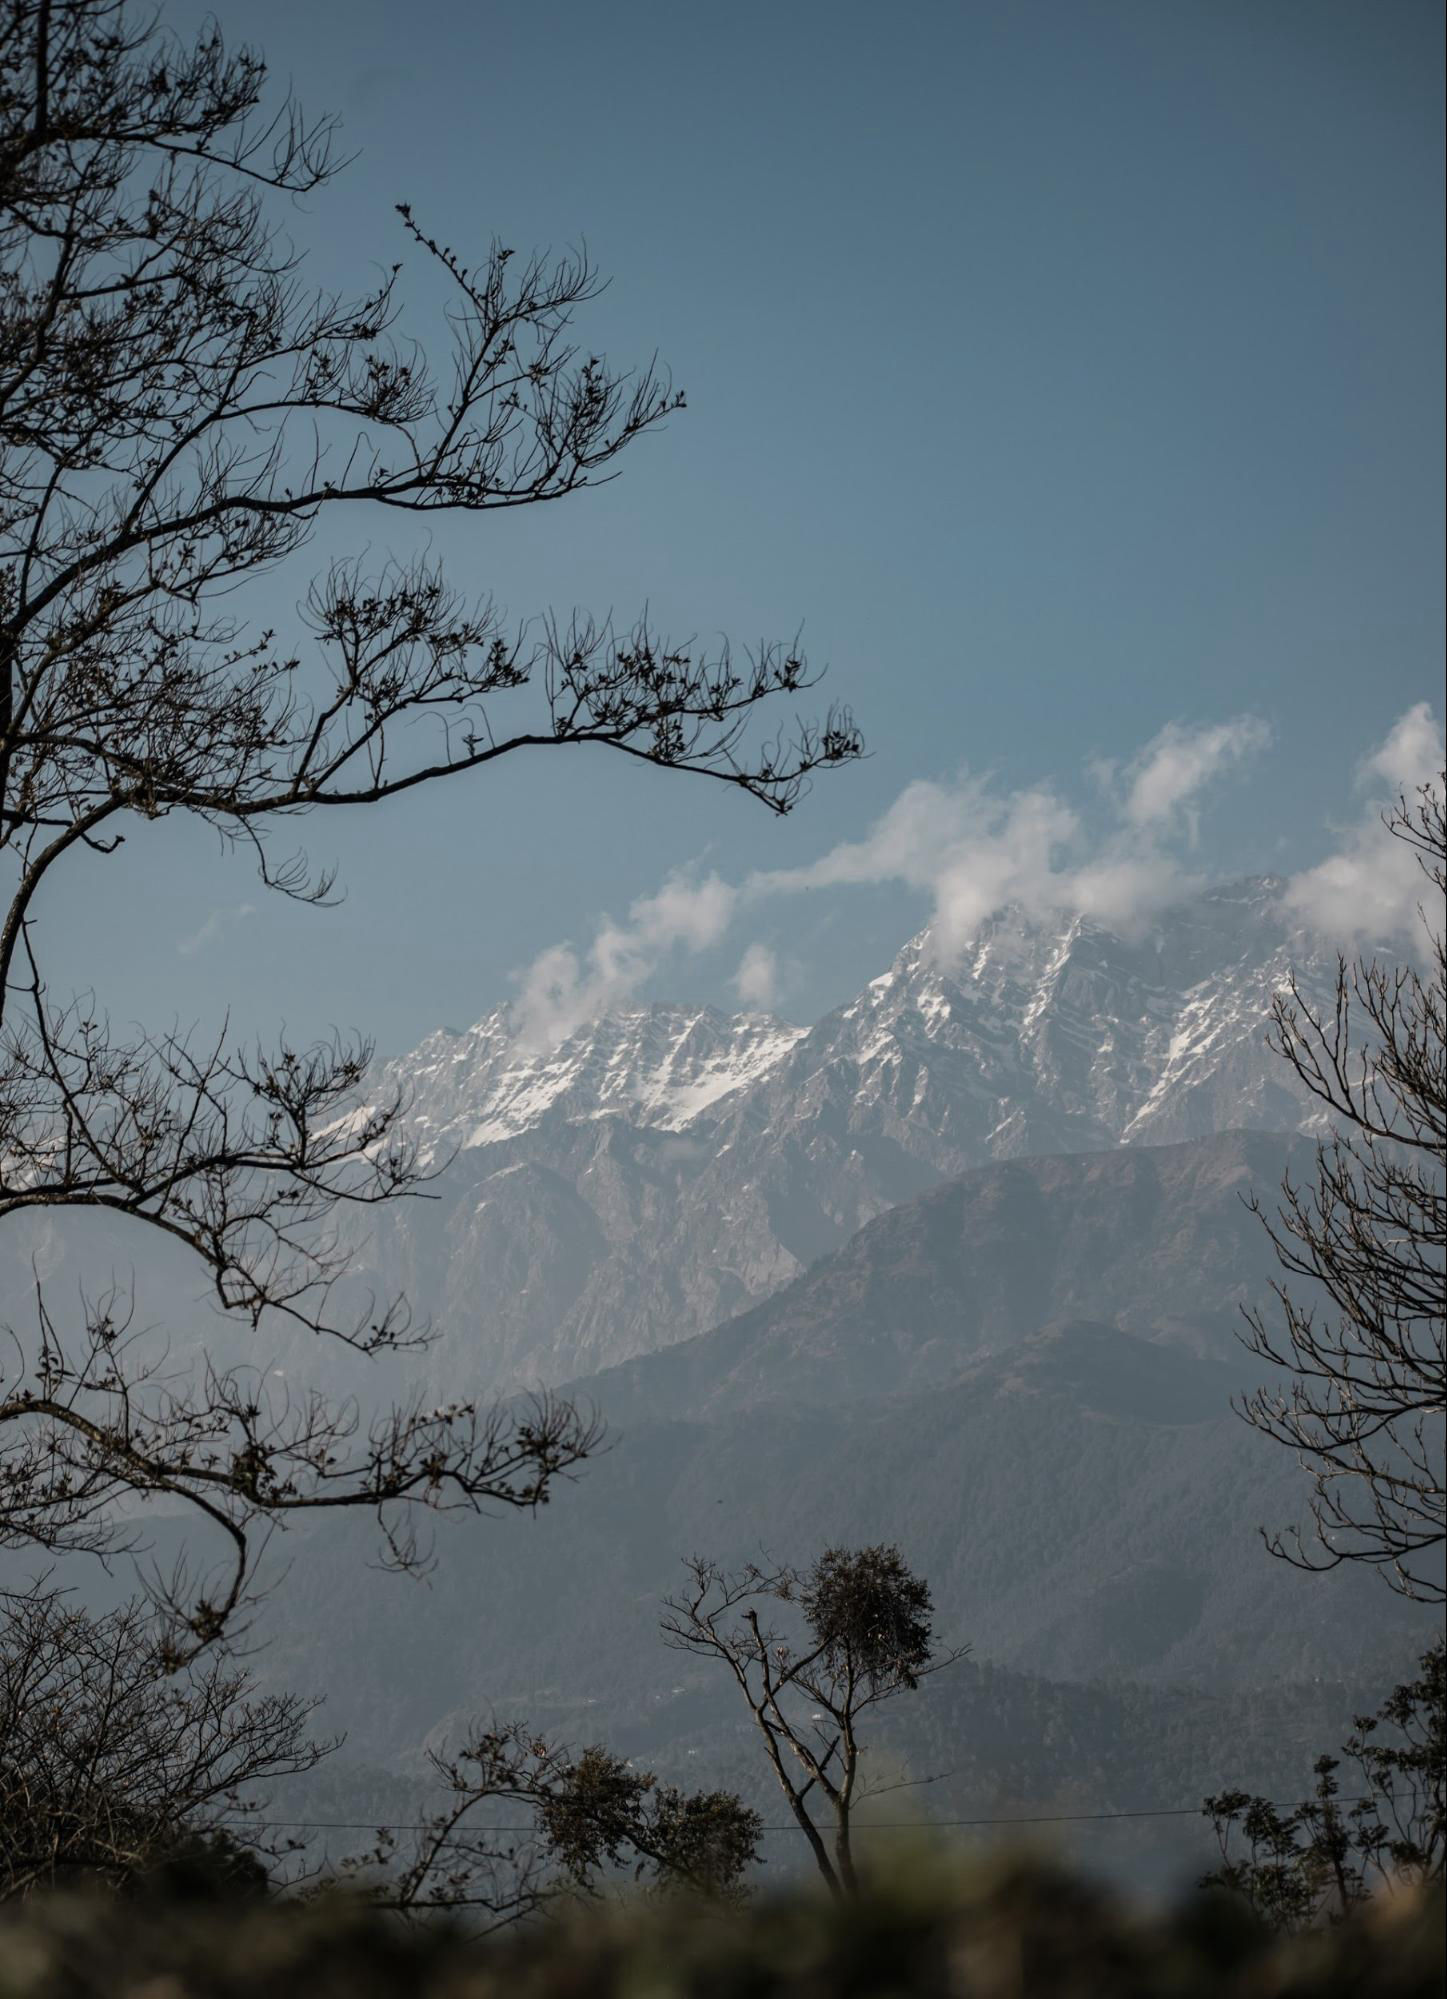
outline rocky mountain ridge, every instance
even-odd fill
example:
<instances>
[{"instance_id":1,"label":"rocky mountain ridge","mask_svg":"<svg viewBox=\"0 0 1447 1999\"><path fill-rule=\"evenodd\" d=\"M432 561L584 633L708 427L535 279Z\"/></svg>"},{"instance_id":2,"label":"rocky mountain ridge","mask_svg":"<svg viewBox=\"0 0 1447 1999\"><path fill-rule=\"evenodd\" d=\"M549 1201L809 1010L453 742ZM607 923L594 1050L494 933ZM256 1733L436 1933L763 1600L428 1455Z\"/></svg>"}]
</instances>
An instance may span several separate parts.
<instances>
[{"instance_id":1,"label":"rocky mountain ridge","mask_svg":"<svg viewBox=\"0 0 1447 1999\"><path fill-rule=\"evenodd\" d=\"M617 1115L644 1127L678 1130L771 1068L806 1031L763 1014L724 1015L710 1007L685 1008L661 1005L612 1012L553 1046L530 1039L511 1005L501 1006L467 1031L437 1030L401 1062L388 1065L386 1081L400 1086L410 1102L409 1125L428 1159L503 1141L547 1123Z\"/></svg>"},{"instance_id":2,"label":"rocky mountain ridge","mask_svg":"<svg viewBox=\"0 0 1447 1999\"><path fill-rule=\"evenodd\" d=\"M356 1257L357 1272L380 1292L404 1291L439 1331L428 1367L455 1392L560 1382L690 1337L770 1296L884 1210L987 1161L1179 1141L1233 1128L1310 1131L1319 1120L1263 1042L1272 994L1294 967L1310 988L1327 989L1335 956L1288 926L1274 880L1257 878L1198 893L1129 936L1081 915L1042 919L1008 908L984 925L956 966L940 964L926 931L854 999L804 1032L766 1017L657 1005L607 1016L545 1051L519 1042L505 1010L462 1035L435 1035L383 1075L409 1097L413 1132L443 1166L429 1200L382 1213Z\"/></svg>"}]
</instances>

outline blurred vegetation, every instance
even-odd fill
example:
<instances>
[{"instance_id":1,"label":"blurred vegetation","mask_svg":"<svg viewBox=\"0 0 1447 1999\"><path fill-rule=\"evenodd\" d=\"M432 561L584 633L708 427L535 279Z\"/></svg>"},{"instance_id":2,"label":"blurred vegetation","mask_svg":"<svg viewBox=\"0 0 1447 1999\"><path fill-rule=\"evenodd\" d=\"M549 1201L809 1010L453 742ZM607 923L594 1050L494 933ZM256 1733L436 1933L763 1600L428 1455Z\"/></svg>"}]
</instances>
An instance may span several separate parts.
<instances>
[{"instance_id":1,"label":"blurred vegetation","mask_svg":"<svg viewBox=\"0 0 1447 1999\"><path fill-rule=\"evenodd\" d=\"M0 1999L254 1999L405 1999L785 1999L922 1995L927 1999L1257 1999L1425 1999L1444 1990L1444 1947L1441 1894L1410 1888L1381 1898L1338 1925L1293 1937L1275 1935L1239 1900L1200 1893L1168 1915L1146 1917L1084 1879L1041 1861L1018 1859L963 1871L921 1851L851 1906L805 1890L734 1907L654 1894L620 1905L592 1905L503 1936L478 1941L442 1926L408 1927L357 1900L255 1901L195 1873L166 1875L126 1898L39 1897L0 1913Z\"/></svg>"}]
</instances>

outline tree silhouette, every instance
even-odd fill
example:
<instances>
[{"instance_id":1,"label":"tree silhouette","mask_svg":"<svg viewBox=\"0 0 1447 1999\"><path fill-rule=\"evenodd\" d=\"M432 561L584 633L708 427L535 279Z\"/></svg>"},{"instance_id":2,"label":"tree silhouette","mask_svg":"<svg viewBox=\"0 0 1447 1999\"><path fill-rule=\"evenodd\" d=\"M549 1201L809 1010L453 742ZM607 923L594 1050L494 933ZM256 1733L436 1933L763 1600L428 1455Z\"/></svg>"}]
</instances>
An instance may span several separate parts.
<instances>
[{"instance_id":1,"label":"tree silhouette","mask_svg":"<svg viewBox=\"0 0 1447 1999\"><path fill-rule=\"evenodd\" d=\"M430 1769L443 1788L444 1802L403 1841L398 1831L382 1828L371 1850L344 1860L340 1873L364 1884L371 1899L410 1917L441 1909L463 1917L482 1934L506 1927L567 1894L597 1897L608 1878L624 1872L656 1889L681 1889L706 1898L733 1898L758 1851L760 1817L730 1792L684 1792L596 1744L577 1753L549 1743L526 1724L491 1722L475 1726L458 1752L429 1751Z\"/></svg>"},{"instance_id":2,"label":"tree silhouette","mask_svg":"<svg viewBox=\"0 0 1447 1999\"><path fill-rule=\"evenodd\" d=\"M1374 1893L1441 1880L1447 1863L1447 1648L1441 1639L1420 1659L1418 1676L1395 1688L1374 1716L1357 1715L1343 1754L1353 1771L1354 1799L1340 1799L1340 1758L1318 1757L1313 1797L1287 1812L1266 1799L1235 1790L1207 1799L1204 1806L1219 1843L1222 1864L1202 1884L1222 1886L1244 1897L1271 1926L1294 1931L1319 1920L1324 1913L1339 1921L1369 1901Z\"/></svg>"},{"instance_id":3,"label":"tree silhouette","mask_svg":"<svg viewBox=\"0 0 1447 1999\"><path fill-rule=\"evenodd\" d=\"M1334 1007L1329 1016L1306 1000L1294 981L1273 1003L1272 1046L1332 1116L1336 1133L1319 1147L1313 1184L1284 1183L1282 1205L1273 1217L1252 1197L1284 1269L1326 1292L1325 1310L1276 1283L1285 1339L1260 1312L1247 1313L1250 1350L1293 1374L1287 1392L1265 1386L1239 1405L1247 1422L1294 1451L1312 1475L1314 1536L1309 1543L1299 1531L1266 1536L1272 1552L1304 1568L1323 1569L1351 1560L1375 1567L1399 1593L1432 1603L1444 1601L1443 1547L1447 1539L1447 1479L1444 1475L1444 1325L1447 1319L1447 953L1440 916L1447 885L1447 824L1441 783L1399 803L1385 823L1414 852L1436 899L1422 915L1428 946L1427 971L1340 959Z\"/></svg>"},{"instance_id":4,"label":"tree silhouette","mask_svg":"<svg viewBox=\"0 0 1447 1999\"><path fill-rule=\"evenodd\" d=\"M725 1664L750 1709L772 1769L829 1891L842 1899L857 1896L858 1882L852 1837L854 1812L863 1795L860 1724L869 1711L965 1656L967 1647L935 1647L929 1587L909 1570L896 1547L826 1550L807 1571L750 1565L733 1574L698 1556L688 1562L686 1587L667 1600L662 1629L672 1647ZM820 1799L832 1823L832 1839L814 1814ZM793 1610L793 1633L783 1630L777 1605Z\"/></svg>"},{"instance_id":5,"label":"tree silhouette","mask_svg":"<svg viewBox=\"0 0 1447 1999\"><path fill-rule=\"evenodd\" d=\"M519 754L597 749L722 782L784 813L815 770L851 760L861 744L845 713L751 746L745 727L762 703L792 699L811 679L795 648L773 644L746 658L575 614L512 630L492 601L468 602L427 558L340 559L311 580L299 629L286 637L243 621L241 585L289 570L325 519L409 520L551 504L614 475L620 454L684 405L656 365L630 376L575 341L572 321L599 283L586 253L550 260L495 243L471 264L400 205L399 244L450 288L450 357L440 366L402 328L399 261L355 296L313 291L272 217L278 199L320 192L337 171L333 128L287 103L265 116L266 66L211 26L184 40L116 0L4 0L0 8L0 839L9 890L0 925L0 1216L87 1208L182 1244L201 1261L220 1307L251 1325L288 1322L375 1355L416 1336L400 1300L341 1311L337 1211L416 1193L424 1177L393 1098L368 1092L366 1044L242 1048L226 1037L115 1027L97 996L57 994L46 976L42 911L59 877L114 853L136 822L183 817L252 856L268 888L306 903L326 900L333 881L279 842L305 814L378 803ZM158 1584L177 1660L234 1626L252 1585L255 1526L309 1509L371 1507L381 1516L390 1560L416 1565L418 1509L535 1507L597 1441L585 1415L546 1397L521 1414L464 1403L394 1408L370 1425L316 1393L277 1405L249 1374L205 1369L177 1384L149 1365L126 1300L108 1296L69 1316L41 1292L0 1373L0 1537L54 1549L115 1546L115 1501L123 1492L180 1497L230 1539L223 1570Z\"/></svg>"},{"instance_id":6,"label":"tree silhouette","mask_svg":"<svg viewBox=\"0 0 1447 1999\"><path fill-rule=\"evenodd\" d=\"M62 1591L42 1585L0 1597L0 1900L80 1880L120 1887L161 1868L188 1867L220 1880L266 1882L257 1784L311 1770L332 1745L309 1740L306 1727L317 1703L255 1689L246 1673L204 1660L173 1676L159 1675L148 1623L134 1606L95 1617L70 1604Z\"/></svg>"}]
</instances>

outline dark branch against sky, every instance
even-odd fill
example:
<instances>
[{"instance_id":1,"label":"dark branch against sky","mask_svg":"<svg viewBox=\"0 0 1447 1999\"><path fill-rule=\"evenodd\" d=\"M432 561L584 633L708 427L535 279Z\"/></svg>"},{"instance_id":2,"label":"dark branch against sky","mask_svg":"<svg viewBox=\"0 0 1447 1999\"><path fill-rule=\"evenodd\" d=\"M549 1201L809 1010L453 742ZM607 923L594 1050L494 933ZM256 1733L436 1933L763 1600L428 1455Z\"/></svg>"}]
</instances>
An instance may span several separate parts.
<instances>
[{"instance_id":1,"label":"dark branch against sky","mask_svg":"<svg viewBox=\"0 0 1447 1999\"><path fill-rule=\"evenodd\" d=\"M776 823L736 799L582 760L543 792L525 765L312 833L318 860L339 862L349 898L334 912L296 911L259 893L245 865L159 827L80 878L47 918L114 966L116 1013L211 1016L227 1001L244 1024L364 1025L391 1048L485 1012L538 951L653 893L674 865L742 881L751 871L797 869L864 831L912 781L990 771L1004 797L1046 780L1089 810L1091 758L1124 765L1164 728L1257 719L1272 744L1234 779L1227 810L1202 814L1196 866L1234 870L1306 867L1353 811L1352 771L1414 704L1435 697L1442 651L1441 13L1430 5L972 6L583 6L250 2L221 14L315 110L337 110L356 161L337 187L297 205L290 225L322 282L366 281L398 259L424 308L438 306L393 205L461 253L586 243L612 287L588 309L584 339L620 363L661 353L690 405L634 454L617 484L531 516L430 526L421 546L517 619L579 610L741 640L796 629L866 725L875 756ZM929 909L891 890L821 888L772 908L663 980L682 992L732 1004L731 975L748 943L788 944L795 973L780 1006L806 1017L851 990ZM309 577L285 572L257 615L287 625Z\"/></svg>"}]
</instances>

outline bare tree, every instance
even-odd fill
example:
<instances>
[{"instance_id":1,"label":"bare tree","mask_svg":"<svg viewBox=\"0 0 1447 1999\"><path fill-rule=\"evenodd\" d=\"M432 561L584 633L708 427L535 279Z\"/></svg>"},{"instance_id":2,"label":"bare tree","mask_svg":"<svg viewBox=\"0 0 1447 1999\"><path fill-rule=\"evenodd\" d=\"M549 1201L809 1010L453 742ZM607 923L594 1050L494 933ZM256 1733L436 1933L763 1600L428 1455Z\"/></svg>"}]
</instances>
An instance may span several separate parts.
<instances>
[{"instance_id":1,"label":"bare tree","mask_svg":"<svg viewBox=\"0 0 1447 1999\"><path fill-rule=\"evenodd\" d=\"M338 1211L419 1191L423 1177L393 1099L366 1093L366 1045L251 1048L189 1032L120 1031L94 996L56 996L46 978L41 913L60 872L113 855L132 824L185 815L251 855L269 889L322 902L334 885L275 839L303 814L376 803L515 754L595 748L720 781L785 813L814 770L850 761L861 745L845 713L751 748L744 729L758 706L810 684L797 650L774 644L745 659L578 616L512 629L492 601L466 602L431 562L402 554L372 573L346 559L311 581L297 632L287 639L244 623L240 590L301 556L321 519L369 513L391 521L549 504L614 475L620 454L684 403L654 365L629 376L573 341L572 318L598 287L587 255L518 258L499 242L468 264L400 205L399 241L450 287L450 359L439 369L402 329L398 263L355 297L312 292L270 214L275 199L319 192L335 173L334 130L288 104L264 117L265 65L209 27L183 40L118 0L0 0L0 842L9 888L0 924L0 1216L77 1207L127 1219L194 1252L222 1308L245 1322L286 1321L375 1355L414 1336L399 1301L340 1310ZM418 1560L408 1509L537 1505L596 1440L580 1412L545 1401L520 1418L470 1405L395 1410L370 1428L316 1395L277 1408L246 1376L214 1372L178 1386L149 1371L114 1299L88 1307L70 1324L43 1295L0 1375L0 1536L54 1548L106 1546L119 1493L179 1495L231 1537L227 1571L167 1591L177 1658L223 1632L247 1597L254 1525L304 1509L369 1506L383 1515L394 1560Z\"/></svg>"},{"instance_id":2,"label":"bare tree","mask_svg":"<svg viewBox=\"0 0 1447 1999\"><path fill-rule=\"evenodd\" d=\"M635 1880L708 1897L733 1896L756 1856L762 1822L733 1793L683 1792L595 1744L577 1755L546 1742L525 1725L491 1723L476 1729L459 1753L429 1752L433 1774L445 1789L445 1803L416 1829L409 1848L394 1830L381 1828L372 1850L343 1862L342 1874L365 1881L373 1899L408 1916L441 1909L464 1916L485 1934L535 1913L563 1893L597 1896L609 1877L625 1871Z\"/></svg>"},{"instance_id":3,"label":"bare tree","mask_svg":"<svg viewBox=\"0 0 1447 1999\"><path fill-rule=\"evenodd\" d=\"M132 1606L95 1618L69 1604L63 1592L41 1585L0 1599L0 1900L80 1878L117 1885L188 1854L265 1877L258 1783L310 1770L332 1745L310 1741L306 1729L315 1704L253 1690L245 1674L211 1663L168 1676L160 1674L147 1618Z\"/></svg>"},{"instance_id":4,"label":"bare tree","mask_svg":"<svg viewBox=\"0 0 1447 1999\"><path fill-rule=\"evenodd\" d=\"M698 1556L687 1562L687 1587L667 1600L662 1629L672 1647L725 1664L752 1713L772 1769L831 1894L850 1899L859 1892L852 1837L854 1809L869 1791L862 1783L860 1722L871 1710L967 1655L968 1647L935 1648L930 1591L892 1546L826 1550L809 1569L747 1567L733 1574ZM792 1609L792 1636L776 1623L778 1604ZM819 1806L833 1826L815 1816Z\"/></svg>"},{"instance_id":5,"label":"bare tree","mask_svg":"<svg viewBox=\"0 0 1447 1999\"><path fill-rule=\"evenodd\" d=\"M1399 803L1386 822L1390 832L1414 850L1436 903L1423 917L1428 943L1427 970L1340 959L1334 1008L1329 1015L1306 1000L1295 981L1273 1003L1272 1046L1332 1114L1336 1134L1318 1148L1314 1183L1284 1182L1282 1206L1270 1217L1253 1198L1285 1271L1325 1290L1329 1311L1293 1296L1287 1282L1274 1284L1283 1325L1278 1332L1260 1312L1247 1313L1251 1351L1293 1374L1288 1392L1263 1387L1240 1405L1246 1421L1296 1452L1313 1479L1311 1543L1298 1531L1266 1535L1271 1551L1301 1567L1323 1570L1351 1560L1376 1567L1401 1594L1433 1603L1444 1601L1442 1553L1447 1534L1447 1494L1444 1490L1444 1319L1447 1315L1447 1192L1444 1184L1447 1108L1447 959L1440 909L1447 886L1447 827L1441 783Z\"/></svg>"}]
</instances>

